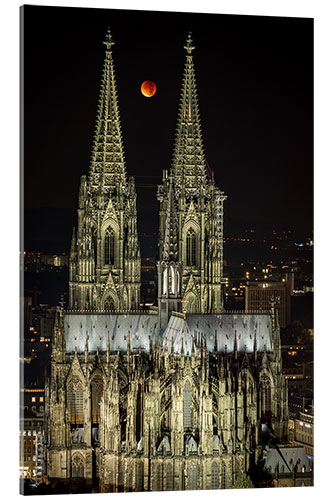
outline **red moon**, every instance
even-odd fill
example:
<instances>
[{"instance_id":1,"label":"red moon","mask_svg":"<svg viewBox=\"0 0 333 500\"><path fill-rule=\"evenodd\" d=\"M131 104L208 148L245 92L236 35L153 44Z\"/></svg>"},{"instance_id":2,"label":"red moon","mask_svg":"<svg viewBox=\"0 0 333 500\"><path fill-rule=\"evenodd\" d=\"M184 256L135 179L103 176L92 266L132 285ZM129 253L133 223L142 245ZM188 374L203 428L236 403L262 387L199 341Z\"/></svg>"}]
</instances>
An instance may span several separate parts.
<instances>
[{"instance_id":1,"label":"red moon","mask_svg":"<svg viewBox=\"0 0 333 500\"><path fill-rule=\"evenodd\" d=\"M141 91L144 96L149 97L153 97L156 92L156 86L154 82L147 80L143 82L141 86Z\"/></svg>"}]
</instances>

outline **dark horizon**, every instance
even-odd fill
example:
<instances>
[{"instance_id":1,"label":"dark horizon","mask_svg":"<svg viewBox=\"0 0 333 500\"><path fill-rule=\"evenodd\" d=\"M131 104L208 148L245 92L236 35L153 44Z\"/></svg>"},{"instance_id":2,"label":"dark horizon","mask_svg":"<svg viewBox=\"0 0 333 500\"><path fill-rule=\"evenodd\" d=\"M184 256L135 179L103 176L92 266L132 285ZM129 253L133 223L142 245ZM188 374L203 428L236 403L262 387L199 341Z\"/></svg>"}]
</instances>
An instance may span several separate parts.
<instances>
[{"instance_id":1,"label":"dark horizon","mask_svg":"<svg viewBox=\"0 0 333 500\"><path fill-rule=\"evenodd\" d=\"M76 213L80 175L88 175L104 56L103 40L109 25L115 42L113 52L126 163L128 175L134 175L137 187L138 226L140 232L156 233L158 229L158 206L155 186L162 177L162 170L170 168L185 58L184 44L188 31L192 31L195 46L194 59L206 159L218 185L228 196L225 206L225 235L234 233L243 228L289 230L310 237L313 229L313 19L307 19L234 15L131 11L83 8L24 6L24 206L25 250L31 250L41 245L69 249L72 226L76 224ZM157 84L156 96L147 100L140 92L140 84L148 78Z\"/></svg>"}]
</instances>

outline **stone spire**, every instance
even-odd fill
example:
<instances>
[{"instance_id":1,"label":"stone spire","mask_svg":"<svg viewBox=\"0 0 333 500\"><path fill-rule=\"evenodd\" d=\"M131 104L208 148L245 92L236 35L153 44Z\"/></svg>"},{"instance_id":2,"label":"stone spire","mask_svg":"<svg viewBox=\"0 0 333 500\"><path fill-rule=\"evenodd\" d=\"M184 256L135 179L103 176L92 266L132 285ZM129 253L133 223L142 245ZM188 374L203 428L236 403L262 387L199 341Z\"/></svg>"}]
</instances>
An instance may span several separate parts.
<instances>
[{"instance_id":1,"label":"stone spire","mask_svg":"<svg viewBox=\"0 0 333 500\"><path fill-rule=\"evenodd\" d=\"M191 195L198 194L201 186L206 186L207 181L204 151L203 146L197 93L192 51L195 49L192 39L190 32L184 47L186 51L186 58L179 109L174 150L172 162L171 172L175 179L176 189L178 193L183 185L185 187L185 193Z\"/></svg>"},{"instance_id":2,"label":"stone spire","mask_svg":"<svg viewBox=\"0 0 333 500\"><path fill-rule=\"evenodd\" d=\"M90 171L89 186L91 191L95 192L101 189L105 192L112 191L118 186L126 186L126 173L119 112L114 67L112 53L112 47L114 43L112 39L110 29L108 29L104 43L106 47L104 65L97 115L95 136L93 145Z\"/></svg>"},{"instance_id":3,"label":"stone spire","mask_svg":"<svg viewBox=\"0 0 333 500\"><path fill-rule=\"evenodd\" d=\"M171 236L177 230L178 254L181 288L180 298L188 313L219 313L223 311L223 201L227 198L216 185L213 177L208 180L201 130L198 100L193 61L194 46L191 34L189 34L184 47L186 52L184 73L181 94L174 150L169 176L167 171L163 172L162 185L159 186L157 195L160 205L159 256L162 265L169 256L173 240ZM166 289L166 274L160 273L160 282L164 286L159 288L159 292ZM170 206L174 215L175 224L171 224ZM170 189L170 177L174 183Z\"/></svg>"},{"instance_id":4,"label":"stone spire","mask_svg":"<svg viewBox=\"0 0 333 500\"><path fill-rule=\"evenodd\" d=\"M127 178L125 166L112 53L113 41L108 29L104 43L106 47L103 73L100 93L95 136L93 147L89 179L82 175L79 196L77 234L73 233L70 264L69 303L70 310L138 310L140 301L141 259L138 239L135 183L133 178Z\"/></svg>"}]
</instances>

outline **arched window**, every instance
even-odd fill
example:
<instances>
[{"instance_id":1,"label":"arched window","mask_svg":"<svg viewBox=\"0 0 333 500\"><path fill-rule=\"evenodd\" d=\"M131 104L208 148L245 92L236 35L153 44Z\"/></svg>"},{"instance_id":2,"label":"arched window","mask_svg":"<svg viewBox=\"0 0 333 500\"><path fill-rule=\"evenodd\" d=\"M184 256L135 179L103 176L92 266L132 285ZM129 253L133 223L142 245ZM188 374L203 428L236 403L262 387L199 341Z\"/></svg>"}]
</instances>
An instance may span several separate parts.
<instances>
[{"instance_id":1,"label":"arched window","mask_svg":"<svg viewBox=\"0 0 333 500\"><path fill-rule=\"evenodd\" d=\"M168 273L167 269L164 269L163 272L163 288L162 292L165 296L167 294L168 286Z\"/></svg>"},{"instance_id":2,"label":"arched window","mask_svg":"<svg viewBox=\"0 0 333 500\"><path fill-rule=\"evenodd\" d=\"M82 383L79 378L80 377L74 376L71 380L67 388L67 399L69 415L69 422L72 424L83 424L84 419L83 416L83 387Z\"/></svg>"},{"instance_id":3,"label":"arched window","mask_svg":"<svg viewBox=\"0 0 333 500\"><path fill-rule=\"evenodd\" d=\"M168 463L166 470L166 490L168 491L172 491L173 489L173 481L172 464L170 463Z\"/></svg>"},{"instance_id":4,"label":"arched window","mask_svg":"<svg viewBox=\"0 0 333 500\"><path fill-rule=\"evenodd\" d=\"M103 391L103 381L101 377L102 376L95 376L92 381L91 384L91 403L92 423L95 424L99 424L100 422L100 403Z\"/></svg>"},{"instance_id":5,"label":"arched window","mask_svg":"<svg viewBox=\"0 0 333 500\"><path fill-rule=\"evenodd\" d=\"M216 462L213 462L211 468L211 489L218 489L219 487L219 473L218 466Z\"/></svg>"},{"instance_id":6,"label":"arched window","mask_svg":"<svg viewBox=\"0 0 333 500\"><path fill-rule=\"evenodd\" d=\"M104 241L104 264L107 265L114 265L115 255L115 237L113 229L109 226L106 230L105 232Z\"/></svg>"},{"instance_id":7,"label":"arched window","mask_svg":"<svg viewBox=\"0 0 333 500\"><path fill-rule=\"evenodd\" d=\"M112 295L108 295L104 301L104 310L114 310L115 308L114 302L111 296Z\"/></svg>"},{"instance_id":8,"label":"arched window","mask_svg":"<svg viewBox=\"0 0 333 500\"><path fill-rule=\"evenodd\" d=\"M187 429L191 429L193 425L192 401L192 389L189 380L187 380L185 384L184 391L184 409L183 413L184 419L184 428Z\"/></svg>"},{"instance_id":9,"label":"arched window","mask_svg":"<svg viewBox=\"0 0 333 500\"><path fill-rule=\"evenodd\" d=\"M172 264L169 269L169 293L171 294L175 294L175 270Z\"/></svg>"},{"instance_id":10,"label":"arched window","mask_svg":"<svg viewBox=\"0 0 333 500\"><path fill-rule=\"evenodd\" d=\"M191 463L189 473L189 489L192 490L196 490L197 488L197 465L193 463Z\"/></svg>"},{"instance_id":11,"label":"arched window","mask_svg":"<svg viewBox=\"0 0 333 500\"><path fill-rule=\"evenodd\" d=\"M271 385L269 377L266 375L264 375L261 380L260 385L260 402L261 414L261 418L268 419L272 418L271 417Z\"/></svg>"},{"instance_id":12,"label":"arched window","mask_svg":"<svg viewBox=\"0 0 333 500\"><path fill-rule=\"evenodd\" d=\"M162 491L162 482L161 465L160 463L156 463L155 467L155 471L153 485L153 491Z\"/></svg>"},{"instance_id":13,"label":"arched window","mask_svg":"<svg viewBox=\"0 0 333 500\"><path fill-rule=\"evenodd\" d=\"M184 298L185 309L187 313L193 313L197 312L198 308L198 306L197 308L198 302L197 298L194 294L190 292Z\"/></svg>"},{"instance_id":14,"label":"arched window","mask_svg":"<svg viewBox=\"0 0 333 500\"><path fill-rule=\"evenodd\" d=\"M189 266L195 266L196 264L196 234L193 228L190 228L187 233L186 238L186 265Z\"/></svg>"},{"instance_id":15,"label":"arched window","mask_svg":"<svg viewBox=\"0 0 333 500\"><path fill-rule=\"evenodd\" d=\"M222 465L222 486L221 484L222 489L226 489L226 467L224 463Z\"/></svg>"},{"instance_id":16,"label":"arched window","mask_svg":"<svg viewBox=\"0 0 333 500\"><path fill-rule=\"evenodd\" d=\"M83 458L79 455L75 455L72 460L72 477L75 478L83 478L84 476L84 463Z\"/></svg>"}]
</instances>

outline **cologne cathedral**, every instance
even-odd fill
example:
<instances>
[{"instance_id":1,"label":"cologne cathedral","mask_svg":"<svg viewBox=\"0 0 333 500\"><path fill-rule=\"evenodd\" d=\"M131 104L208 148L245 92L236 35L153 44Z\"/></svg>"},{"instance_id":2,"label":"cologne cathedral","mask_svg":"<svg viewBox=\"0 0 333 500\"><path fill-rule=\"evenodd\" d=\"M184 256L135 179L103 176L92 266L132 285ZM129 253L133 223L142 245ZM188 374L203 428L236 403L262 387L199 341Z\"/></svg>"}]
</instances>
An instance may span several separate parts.
<instances>
[{"instance_id":1,"label":"cologne cathedral","mask_svg":"<svg viewBox=\"0 0 333 500\"><path fill-rule=\"evenodd\" d=\"M136 190L134 180L126 174L112 52L114 43L109 30L105 40L105 58L89 176L82 175L79 194L77 227L73 231L70 256L69 310L58 309L54 330L51 375L46 391L46 475L51 483L86 484L92 491L111 492L218 489L232 487L236 478L256 464L262 452L265 428L279 441L286 439L288 418L286 385L282 372L279 322L273 302L270 313L225 312L223 301L223 203L226 198L207 169L204 153L193 59L194 45L190 34L185 43L185 65L182 84L174 150L169 170L162 172L157 194L160 210L157 273L158 281L157 306L145 310L140 307L141 260L137 228Z\"/></svg>"}]
</instances>

